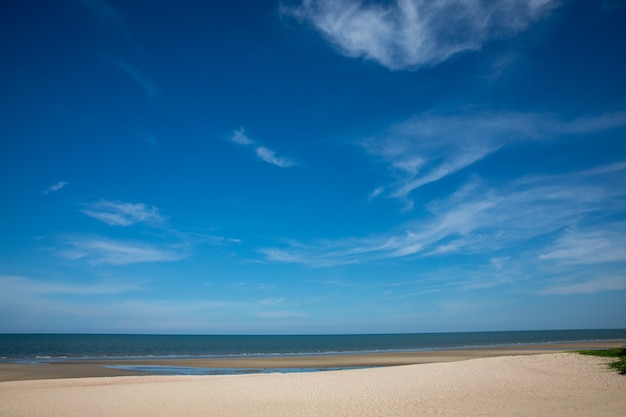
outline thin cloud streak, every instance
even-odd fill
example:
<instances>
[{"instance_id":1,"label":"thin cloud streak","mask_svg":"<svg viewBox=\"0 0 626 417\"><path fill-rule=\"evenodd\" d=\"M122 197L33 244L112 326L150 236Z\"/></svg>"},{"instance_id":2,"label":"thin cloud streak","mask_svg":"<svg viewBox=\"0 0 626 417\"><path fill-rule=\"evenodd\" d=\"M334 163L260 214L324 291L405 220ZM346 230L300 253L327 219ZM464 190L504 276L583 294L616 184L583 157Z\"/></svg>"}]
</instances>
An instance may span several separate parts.
<instances>
[{"instance_id":1,"label":"thin cloud streak","mask_svg":"<svg viewBox=\"0 0 626 417\"><path fill-rule=\"evenodd\" d=\"M539 259L547 261L553 261L573 265L584 265L611 262L622 262L626 261L626 236L626 223L608 223L598 230L594 229L590 230L568 229L555 243L547 252L540 255Z\"/></svg>"},{"instance_id":2,"label":"thin cloud streak","mask_svg":"<svg viewBox=\"0 0 626 417\"><path fill-rule=\"evenodd\" d=\"M0 276L0 318L0 325L5 331L54 332L88 331L93 328L93 320L105 322L104 332L147 332L221 331L228 332L234 329L250 330L255 325L265 323L267 319L283 319L309 317L305 313L289 309L267 310L285 302L282 298L271 299L230 301L204 298L177 300L164 298L149 300L132 293L143 290L140 285L131 283L122 284L102 282L91 284L60 282L15 276ZM113 294L120 296L111 298Z\"/></svg>"},{"instance_id":3,"label":"thin cloud streak","mask_svg":"<svg viewBox=\"0 0 626 417\"><path fill-rule=\"evenodd\" d=\"M121 70L133 80L150 98L155 99L157 98L158 93L157 89L150 79L143 74L138 68L126 62L116 59L110 57L100 53L95 53L98 57Z\"/></svg>"},{"instance_id":4,"label":"thin cloud streak","mask_svg":"<svg viewBox=\"0 0 626 417\"><path fill-rule=\"evenodd\" d=\"M548 14L559 3L551 0L513 0L490 2L455 0L441 0L434 2L426 0L397 0L391 3L366 2L351 0L304 0L296 7L282 7L282 13L310 24L345 56L356 58L360 57L374 61L392 70L413 69L437 65L460 53L478 50L490 40L508 37L527 29L533 23Z\"/></svg>"},{"instance_id":5,"label":"thin cloud streak","mask_svg":"<svg viewBox=\"0 0 626 417\"><path fill-rule=\"evenodd\" d=\"M499 113L486 112L470 114L448 115L424 114L393 126L384 134L365 139L360 142L367 152L373 155L389 166L391 172L397 179L390 185L386 194L378 192L369 196L386 196L404 201L408 209L412 208L412 201L408 198L411 192L427 184L438 181L476 163L507 145L514 143L542 140L549 140L569 135L580 135L600 132L626 126L626 112L619 112L598 116L587 116L571 120L561 120L552 116L534 113L504 112Z\"/></svg>"},{"instance_id":6,"label":"thin cloud streak","mask_svg":"<svg viewBox=\"0 0 626 417\"><path fill-rule=\"evenodd\" d=\"M120 61L111 61L112 65L113 64L122 70L128 75L143 89L145 93L153 99L157 98L157 90L153 83L142 73L135 67L127 63Z\"/></svg>"},{"instance_id":7,"label":"thin cloud streak","mask_svg":"<svg viewBox=\"0 0 626 417\"><path fill-rule=\"evenodd\" d=\"M115 283L84 284L70 283L62 283L36 280L29 278L17 276L0 276L0 285L5 293L15 295L58 295L62 294L69 295L107 295L124 293L138 290L142 287L136 284L128 283L121 284Z\"/></svg>"},{"instance_id":8,"label":"thin cloud streak","mask_svg":"<svg viewBox=\"0 0 626 417\"><path fill-rule=\"evenodd\" d=\"M260 249L268 261L286 263L300 263L318 267L356 263L365 263L378 260L411 256L428 257L449 253L470 254L501 250L579 224L588 215L602 213L606 215L622 212L626 207L626 190L618 186L626 176L626 170L614 171L598 169L595 176L588 171L563 175L526 178L496 188L490 187L478 181L471 181L447 198L433 202L427 208L430 214L427 219L406 223L402 229L385 235L316 242L309 244L296 243L285 248L272 247ZM598 232L610 241L616 225L599 223ZM546 252L554 257L563 253L557 251L562 242ZM612 201L612 205L607 205L605 201Z\"/></svg>"},{"instance_id":9,"label":"thin cloud streak","mask_svg":"<svg viewBox=\"0 0 626 417\"><path fill-rule=\"evenodd\" d=\"M164 219L159 213L159 209L153 206L148 206L142 203L133 203L102 200L100 201L88 204L86 208L81 211L83 214L113 226L129 226L140 222L157 223L161 223Z\"/></svg>"},{"instance_id":10,"label":"thin cloud streak","mask_svg":"<svg viewBox=\"0 0 626 417\"><path fill-rule=\"evenodd\" d=\"M586 295L612 291L621 291L626 290L626 270L622 275L613 277L599 277L585 281L551 286L539 292L540 295L563 295L586 294Z\"/></svg>"},{"instance_id":11,"label":"thin cloud streak","mask_svg":"<svg viewBox=\"0 0 626 417\"><path fill-rule=\"evenodd\" d=\"M240 128L233 131L233 133L229 139L233 143L240 145L255 147L255 152L258 158L263 161L281 168L287 168L295 166L297 164L292 158L277 156L274 151L264 146L258 144L247 136L243 128Z\"/></svg>"},{"instance_id":12,"label":"thin cloud streak","mask_svg":"<svg viewBox=\"0 0 626 417\"><path fill-rule=\"evenodd\" d=\"M60 181L47 188L43 191L43 194L46 195L57 192L58 191L62 189L66 186L68 185L68 183L64 181Z\"/></svg>"},{"instance_id":13,"label":"thin cloud streak","mask_svg":"<svg viewBox=\"0 0 626 417\"><path fill-rule=\"evenodd\" d=\"M231 141L236 144L243 145L253 145L254 143L253 139L248 138L243 128L239 128L234 131L232 136L230 138Z\"/></svg>"},{"instance_id":14,"label":"thin cloud streak","mask_svg":"<svg viewBox=\"0 0 626 417\"><path fill-rule=\"evenodd\" d=\"M102 200L85 205L81 212L86 215L111 226L117 226L126 227L141 223L143 232L149 230L149 234L142 233L136 236L138 240L121 240L98 235L80 234L66 234L59 237L61 248L56 251L61 257L73 260L83 260L95 265L123 265L136 263L177 261L186 258L192 254L193 248L205 245L220 246L242 243L239 239L191 231L181 231L170 228L165 225L165 219L159 212L158 208L141 203L132 203L117 201ZM157 240L155 233L159 236Z\"/></svg>"},{"instance_id":15,"label":"thin cloud streak","mask_svg":"<svg viewBox=\"0 0 626 417\"><path fill-rule=\"evenodd\" d=\"M266 162L277 166L281 168L286 168L294 166L295 162L288 158L276 156L275 152L263 146L256 147L256 153L258 157L262 160Z\"/></svg>"},{"instance_id":16,"label":"thin cloud streak","mask_svg":"<svg viewBox=\"0 0 626 417\"><path fill-rule=\"evenodd\" d=\"M158 262L168 262L180 260L187 256L186 252L181 247L163 247L143 242L123 241L97 236L69 235L61 238L64 247L58 252L60 256L72 260L85 260L93 264L100 265L125 265L137 263Z\"/></svg>"}]
</instances>

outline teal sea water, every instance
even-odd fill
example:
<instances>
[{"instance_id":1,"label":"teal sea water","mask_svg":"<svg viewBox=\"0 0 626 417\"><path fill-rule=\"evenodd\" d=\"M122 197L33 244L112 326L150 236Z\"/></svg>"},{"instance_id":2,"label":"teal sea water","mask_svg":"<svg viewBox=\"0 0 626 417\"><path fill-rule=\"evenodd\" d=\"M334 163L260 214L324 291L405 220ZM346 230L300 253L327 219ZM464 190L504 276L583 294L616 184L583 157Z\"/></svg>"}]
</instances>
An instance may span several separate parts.
<instances>
[{"instance_id":1,"label":"teal sea water","mask_svg":"<svg viewBox=\"0 0 626 417\"><path fill-rule=\"evenodd\" d=\"M280 355L296 355L434 350L460 348L475 348L495 346L509 346L529 344L546 344L579 341L600 341L626 339L625 330L558 330L551 331L469 332L447 333L387 334L363 335L329 335L247 336L193 335L122 335L100 334L0 334L0 362L42 363L60 360L176 358L185 358Z\"/></svg>"}]
</instances>

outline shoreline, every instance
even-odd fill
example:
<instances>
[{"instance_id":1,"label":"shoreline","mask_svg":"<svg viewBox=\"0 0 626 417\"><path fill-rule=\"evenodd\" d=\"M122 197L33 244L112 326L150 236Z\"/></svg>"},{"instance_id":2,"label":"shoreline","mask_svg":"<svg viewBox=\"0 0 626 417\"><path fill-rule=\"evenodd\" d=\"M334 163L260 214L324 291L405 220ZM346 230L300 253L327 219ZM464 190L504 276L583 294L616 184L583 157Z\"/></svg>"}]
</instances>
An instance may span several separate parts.
<instances>
[{"instance_id":1,"label":"shoreline","mask_svg":"<svg viewBox=\"0 0 626 417\"><path fill-rule=\"evenodd\" d=\"M22 381L44 379L84 378L163 375L156 367L192 368L211 369L215 373L249 374L262 372L266 370L300 370L304 372L319 371L330 369L371 368L453 362L485 358L556 353L587 349L605 349L624 345L626 340L598 342L574 342L547 344L537 344L476 348L417 351L304 355L286 355L241 357L152 359L73 360L53 361L46 363L20 363L0 362L0 381ZM168 375L191 375L181 372ZM132 370L133 365L145 370Z\"/></svg>"},{"instance_id":2,"label":"shoreline","mask_svg":"<svg viewBox=\"0 0 626 417\"><path fill-rule=\"evenodd\" d=\"M78 378L0 382L0 415L19 417L35 416L62 417L84 416L165 417L180 415L187 417L215 416L222 417L313 416L342 417L354 415L373 417L384 415L403 417L426 416L481 416L490 417L516 415L529 416L548 415L552 417L609 417L626 415L626 377L607 369L605 358L565 353L529 353L536 351L528 350L513 356L481 357L461 361L322 372L200 376L126 376L111 378Z\"/></svg>"}]
</instances>

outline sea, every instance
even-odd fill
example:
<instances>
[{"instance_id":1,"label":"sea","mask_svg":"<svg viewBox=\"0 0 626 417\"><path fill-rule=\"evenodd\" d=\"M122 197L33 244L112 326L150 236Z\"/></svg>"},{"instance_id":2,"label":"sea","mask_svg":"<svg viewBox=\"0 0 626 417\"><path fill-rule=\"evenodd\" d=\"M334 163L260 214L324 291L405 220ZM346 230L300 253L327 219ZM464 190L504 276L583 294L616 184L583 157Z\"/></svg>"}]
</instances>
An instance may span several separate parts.
<instances>
[{"instance_id":1,"label":"sea","mask_svg":"<svg viewBox=\"0 0 626 417\"><path fill-rule=\"evenodd\" d=\"M0 334L0 361L19 363L45 363L54 361L83 360L210 358L251 356L308 355L444 350L449 349L518 346L530 344L552 344L567 342L624 340L626 336L624 329L607 330L565 330L432 333L392 334L308 335L153 335L121 334Z\"/></svg>"}]
</instances>

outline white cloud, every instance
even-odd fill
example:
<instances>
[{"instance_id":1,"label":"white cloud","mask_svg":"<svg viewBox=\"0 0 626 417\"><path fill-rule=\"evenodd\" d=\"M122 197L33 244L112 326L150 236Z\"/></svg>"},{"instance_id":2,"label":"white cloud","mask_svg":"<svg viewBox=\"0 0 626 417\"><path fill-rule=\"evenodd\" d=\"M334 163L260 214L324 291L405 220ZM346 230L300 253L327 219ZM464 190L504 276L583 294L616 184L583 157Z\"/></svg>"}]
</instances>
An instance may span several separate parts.
<instances>
[{"instance_id":1,"label":"white cloud","mask_svg":"<svg viewBox=\"0 0 626 417\"><path fill-rule=\"evenodd\" d=\"M156 207L147 205L140 203L129 203L125 202L101 200L100 201L88 204L86 208L80 211L88 216L113 226L129 226L141 222L159 223L163 221L163 218Z\"/></svg>"},{"instance_id":2,"label":"white cloud","mask_svg":"<svg viewBox=\"0 0 626 417\"><path fill-rule=\"evenodd\" d=\"M430 214L424 218L405 223L401 229L377 236L320 241L307 244L297 243L281 248L273 247L261 249L267 260L275 262L308 264L315 266L326 266L364 262L383 259L413 256L425 257L448 253L469 254L502 250L583 222L590 215L612 215L623 212L626 208L626 190L618 185L626 182L626 170L599 169L593 174L589 171L561 175L526 178L494 188L475 180L470 182L446 199L435 201L426 207ZM597 254L599 263L614 259L623 239L616 241L612 236L626 233L623 225L616 230L616 224L598 223L596 233L604 239L616 243L614 250L603 255ZM552 257L566 256L562 244L550 252ZM504 258L493 258L493 267L503 266ZM585 244L580 239L576 248ZM587 255L594 255L592 250Z\"/></svg>"},{"instance_id":3,"label":"white cloud","mask_svg":"<svg viewBox=\"0 0 626 417\"><path fill-rule=\"evenodd\" d=\"M157 262L175 261L185 258L186 254L182 248L176 247L160 247L149 243L122 241L97 236L73 235L63 236L62 240L64 247L59 253L62 257L72 260L76 260L83 259L95 264L125 265L134 263Z\"/></svg>"},{"instance_id":4,"label":"white cloud","mask_svg":"<svg viewBox=\"0 0 626 417\"><path fill-rule=\"evenodd\" d=\"M575 265L600 263L622 261L626 261L626 223L607 223L600 229L580 230L580 228L572 229L568 229L547 252L538 256L542 260L546 260L562 262Z\"/></svg>"},{"instance_id":5,"label":"white cloud","mask_svg":"<svg viewBox=\"0 0 626 417\"><path fill-rule=\"evenodd\" d=\"M580 282L572 283L567 283L559 285L555 285L547 288L539 292L542 295L561 295L584 294L594 294L602 292L615 291L622 291L626 290L626 274L620 276L601 278L596 278Z\"/></svg>"},{"instance_id":6,"label":"white cloud","mask_svg":"<svg viewBox=\"0 0 626 417\"><path fill-rule=\"evenodd\" d=\"M522 31L547 14L558 2L553 0L517 0L495 1L441 0L397 0L393 2L379 2L352 0L302 0L297 8L282 7L282 13L309 23L345 55L351 57L362 57L376 62L392 70L424 67L438 64L459 53L481 49L484 44L492 39L508 37Z\"/></svg>"},{"instance_id":7,"label":"white cloud","mask_svg":"<svg viewBox=\"0 0 626 417\"><path fill-rule=\"evenodd\" d=\"M258 144L247 136L243 128L240 128L235 130L230 138L230 141L236 144L248 146L254 146L256 155L263 161L281 168L286 168L298 165L292 158L277 156L274 151L264 146Z\"/></svg>"},{"instance_id":8,"label":"white cloud","mask_svg":"<svg viewBox=\"0 0 626 417\"><path fill-rule=\"evenodd\" d=\"M142 295L132 293L142 289L140 285L102 282L92 284L74 283L0 275L0 332L56 332L65 333L93 331L95 326L105 332L217 332L228 332L235 328L253 332L255 324L250 324L250 319L262 306L244 301L235 301L196 299L186 299L182 301L165 299L149 300L134 297Z\"/></svg>"},{"instance_id":9,"label":"white cloud","mask_svg":"<svg viewBox=\"0 0 626 417\"><path fill-rule=\"evenodd\" d=\"M85 205L81 212L90 217L112 226L128 226L143 223L151 233L145 234L146 228L142 230L132 229L123 233L139 232L135 240L115 239L102 236L85 234L68 234L60 236L61 248L58 252L62 257L75 260L82 259L94 264L104 264L121 265L135 263L173 261L185 258L191 253L191 249L200 245L206 245L221 246L242 243L239 239L232 238L195 231L180 231L167 227L164 217L160 214L158 208L140 203L132 203L116 201L101 200Z\"/></svg>"},{"instance_id":10,"label":"white cloud","mask_svg":"<svg viewBox=\"0 0 626 417\"><path fill-rule=\"evenodd\" d=\"M415 117L391 127L386 133L363 140L361 144L368 152L379 158L389 166L396 180L388 189L387 196L402 199L410 209L413 203L409 200L409 194L414 190L453 174L481 160L510 143L538 140L547 140L568 135L577 135L593 133L626 126L626 113L619 112L598 116L587 116L570 120L561 120L549 115L530 113L503 112L499 113L485 112L454 115L437 115L427 114Z\"/></svg>"},{"instance_id":11,"label":"white cloud","mask_svg":"<svg viewBox=\"0 0 626 417\"><path fill-rule=\"evenodd\" d=\"M194 232L183 232L172 230L167 230L171 233L179 237L190 244L208 244L215 245L236 244L240 244L242 240L235 238L229 238L222 236L208 234L204 233Z\"/></svg>"},{"instance_id":12,"label":"white cloud","mask_svg":"<svg viewBox=\"0 0 626 417\"><path fill-rule=\"evenodd\" d=\"M494 257L489 260L490 266L495 269L499 271L503 269L506 264L510 261L510 257Z\"/></svg>"},{"instance_id":13,"label":"white cloud","mask_svg":"<svg viewBox=\"0 0 626 417\"><path fill-rule=\"evenodd\" d=\"M279 157L275 155L275 152L263 146L256 147L256 153L259 158L266 162L277 166L283 168L291 167L295 165L294 161L288 158L284 157Z\"/></svg>"},{"instance_id":14,"label":"white cloud","mask_svg":"<svg viewBox=\"0 0 626 417\"><path fill-rule=\"evenodd\" d=\"M265 299L259 300L259 304L264 306L282 304L285 300L285 298L267 298Z\"/></svg>"},{"instance_id":15,"label":"white cloud","mask_svg":"<svg viewBox=\"0 0 626 417\"><path fill-rule=\"evenodd\" d=\"M20 295L55 295L59 294L72 295L106 295L123 293L140 289L139 285L126 283L122 284L118 283L100 283L96 284L66 283L51 282L16 276L0 276L0 287L2 287L4 293L12 294L13 296Z\"/></svg>"},{"instance_id":16,"label":"white cloud","mask_svg":"<svg viewBox=\"0 0 626 417\"><path fill-rule=\"evenodd\" d=\"M60 190L65 187L69 183L62 181L60 181L47 188L43 191L44 195L45 195L56 192Z\"/></svg>"},{"instance_id":17,"label":"white cloud","mask_svg":"<svg viewBox=\"0 0 626 417\"><path fill-rule=\"evenodd\" d=\"M106 332L157 332L228 333L234 330L246 333L271 330L267 325L281 319L296 319L310 316L298 309L275 308L285 301L281 298L270 298L258 300L237 298L237 300L207 299L205 291L196 298L177 300L165 298L155 299L142 297L142 286L131 282L117 282L99 281L91 283L60 281L53 278L41 279L0 275L0 332L57 332L61 333L88 332L96 328Z\"/></svg>"},{"instance_id":18,"label":"white cloud","mask_svg":"<svg viewBox=\"0 0 626 417\"><path fill-rule=\"evenodd\" d=\"M368 201L376 198L380 195L385 191L385 188L381 186L374 189L368 196Z\"/></svg>"},{"instance_id":19,"label":"white cloud","mask_svg":"<svg viewBox=\"0 0 626 417\"><path fill-rule=\"evenodd\" d=\"M244 145L250 145L254 144L254 141L247 137L243 128L239 128L233 132L233 134L230 139L232 142L237 144Z\"/></svg>"}]
</instances>

